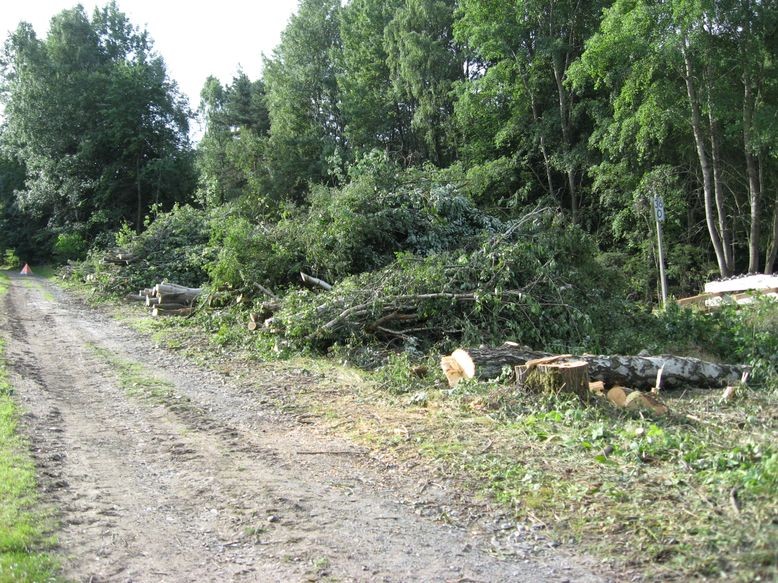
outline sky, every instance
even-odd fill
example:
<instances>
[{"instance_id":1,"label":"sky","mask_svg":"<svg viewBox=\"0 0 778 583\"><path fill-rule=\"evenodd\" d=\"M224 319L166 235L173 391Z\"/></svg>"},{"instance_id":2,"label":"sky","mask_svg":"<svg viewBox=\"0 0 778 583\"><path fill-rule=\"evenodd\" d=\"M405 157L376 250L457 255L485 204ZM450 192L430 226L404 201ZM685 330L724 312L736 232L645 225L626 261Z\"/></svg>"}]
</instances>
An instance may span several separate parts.
<instances>
[{"instance_id":1,"label":"sky","mask_svg":"<svg viewBox=\"0 0 778 583\"><path fill-rule=\"evenodd\" d=\"M280 40L280 35L297 6L297 0L219 0L215 2L193 2L189 0L117 0L118 8L128 16L132 24L148 31L154 42L156 50L165 60L169 76L176 81L194 109L198 106L200 91L208 75L214 75L224 83L230 82L240 66L252 80L261 75L262 54L270 56ZM109 1L73 0L3 0L0 9L0 33L3 42L22 20L32 24L39 38L45 37L51 17L63 10L81 4L90 18L96 6L104 6Z\"/></svg>"}]
</instances>

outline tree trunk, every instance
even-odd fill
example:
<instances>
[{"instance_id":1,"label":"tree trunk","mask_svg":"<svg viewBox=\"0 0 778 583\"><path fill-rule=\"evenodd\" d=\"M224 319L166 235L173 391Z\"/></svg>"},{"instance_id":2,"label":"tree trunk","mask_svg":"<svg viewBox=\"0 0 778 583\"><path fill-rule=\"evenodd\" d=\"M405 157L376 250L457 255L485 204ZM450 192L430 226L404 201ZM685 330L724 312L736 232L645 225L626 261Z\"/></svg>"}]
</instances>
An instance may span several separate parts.
<instances>
[{"instance_id":1,"label":"tree trunk","mask_svg":"<svg viewBox=\"0 0 778 583\"><path fill-rule=\"evenodd\" d=\"M718 387L737 382L747 367L734 365L718 364L695 359L669 355L645 357L635 356L584 355L569 358L588 362L590 379L603 381L607 386L621 385L639 389L650 389L655 386L658 372L662 368L662 386L669 389L690 386L699 388ZM497 348L458 349L441 361L441 367L454 374L447 374L450 384L456 384L459 378L493 379L501 376L504 368L509 371L532 360L546 358L552 355L520 347L507 345Z\"/></svg>"},{"instance_id":2,"label":"tree trunk","mask_svg":"<svg viewBox=\"0 0 778 583\"><path fill-rule=\"evenodd\" d=\"M764 273L769 274L773 273L775 262L778 255L778 191L776 189L773 216L773 225L771 241L765 263Z\"/></svg>"},{"instance_id":3,"label":"tree trunk","mask_svg":"<svg viewBox=\"0 0 778 583\"><path fill-rule=\"evenodd\" d=\"M557 89L561 127L563 139L563 151L565 155L569 154L571 147L572 141L569 112L569 107L563 83L564 70L558 56L554 56L553 61L553 71ZM573 223L577 223L578 208L577 191L575 179L575 170L569 166L570 161L566 160L568 167L566 171L570 201L571 218Z\"/></svg>"},{"instance_id":4,"label":"tree trunk","mask_svg":"<svg viewBox=\"0 0 778 583\"><path fill-rule=\"evenodd\" d=\"M751 142L752 144L751 130L753 122L754 100L750 81L745 73L743 77L744 89L743 120L743 132L744 150L748 180L751 221L749 236L749 273L755 273L759 272L760 252L761 202L761 191L757 165L752 152Z\"/></svg>"},{"instance_id":5,"label":"tree trunk","mask_svg":"<svg viewBox=\"0 0 778 583\"><path fill-rule=\"evenodd\" d=\"M712 171L706 150L702 126L700 107L693 81L693 66L687 48L684 44L682 51L685 64L685 72L684 76L691 113L691 122L700 168L703 178L703 190L704 194L706 223L717 261L721 277L727 277L732 274L727 260L720 232L716 224L714 205L714 199Z\"/></svg>"},{"instance_id":6,"label":"tree trunk","mask_svg":"<svg viewBox=\"0 0 778 583\"><path fill-rule=\"evenodd\" d=\"M577 361L541 363L535 365L529 364L516 367L516 373L517 383L520 387L533 391L553 394L568 393L577 395L584 402L588 402L590 397L588 363L584 361L576 360Z\"/></svg>"},{"instance_id":7,"label":"tree trunk","mask_svg":"<svg viewBox=\"0 0 778 583\"><path fill-rule=\"evenodd\" d=\"M732 229L728 222L725 201L726 186L722 172L722 159L720 141L720 128L718 122L711 112L713 107L709 107L709 120L711 147L711 164L713 171L714 197L716 205L716 211L725 259L730 273L734 272L735 262Z\"/></svg>"},{"instance_id":8,"label":"tree trunk","mask_svg":"<svg viewBox=\"0 0 778 583\"><path fill-rule=\"evenodd\" d=\"M142 200L141 177L140 169L141 153L139 152L136 158L136 180L137 198L136 221L136 233L140 234L142 230Z\"/></svg>"},{"instance_id":9,"label":"tree trunk","mask_svg":"<svg viewBox=\"0 0 778 583\"><path fill-rule=\"evenodd\" d=\"M539 135L539 146L543 159L548 191L549 196L555 196L551 169L550 160L545 143L545 138L542 132ZM534 92L530 87L526 74L523 71L520 75L526 91L530 98L531 109L534 123L539 126L540 120L540 116Z\"/></svg>"}]
</instances>

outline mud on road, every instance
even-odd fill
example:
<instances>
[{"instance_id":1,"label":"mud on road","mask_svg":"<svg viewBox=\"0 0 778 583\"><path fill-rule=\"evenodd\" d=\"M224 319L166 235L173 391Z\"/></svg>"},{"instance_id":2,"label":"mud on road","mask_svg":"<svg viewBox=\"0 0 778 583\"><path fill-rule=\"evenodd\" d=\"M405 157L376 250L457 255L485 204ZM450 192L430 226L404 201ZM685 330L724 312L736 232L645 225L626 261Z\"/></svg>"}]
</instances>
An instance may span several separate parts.
<instances>
[{"instance_id":1,"label":"mud on road","mask_svg":"<svg viewBox=\"0 0 778 583\"><path fill-rule=\"evenodd\" d=\"M277 381L236 379L196 366L173 352L152 349L140 334L77 301L43 280L13 276L0 315L0 332L7 340L6 355L12 383L25 414L23 421L37 463L43 502L56 516L58 553L67 580L90 582L272 581L604 581L585 566L592 564L551 549L527 527L486 511L464 513L462 519L445 523L433 509L456 497L442 484L425 481L423 471L397 473L371 452L274 409L267 396L289 384L312 382L303 370L279 376ZM138 364L171 387L163 403L127 393L114 362L104 356Z\"/></svg>"}]
</instances>

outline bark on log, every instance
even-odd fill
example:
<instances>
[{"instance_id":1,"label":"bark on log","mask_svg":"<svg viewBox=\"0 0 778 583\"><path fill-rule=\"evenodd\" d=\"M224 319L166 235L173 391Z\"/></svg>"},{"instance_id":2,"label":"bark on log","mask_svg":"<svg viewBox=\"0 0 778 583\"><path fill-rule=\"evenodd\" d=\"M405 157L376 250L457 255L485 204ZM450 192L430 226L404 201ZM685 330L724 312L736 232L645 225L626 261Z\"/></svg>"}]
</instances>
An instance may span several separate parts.
<instances>
[{"instance_id":1,"label":"bark on log","mask_svg":"<svg viewBox=\"0 0 778 583\"><path fill-rule=\"evenodd\" d=\"M202 293L202 288L190 288L188 287L170 283L158 283L154 288L156 295L167 293L169 294L174 293L181 293L198 294Z\"/></svg>"},{"instance_id":2,"label":"bark on log","mask_svg":"<svg viewBox=\"0 0 778 583\"><path fill-rule=\"evenodd\" d=\"M194 308L190 307L181 307L173 309L161 309L158 305L152 309L152 316L156 317L161 316L187 316L193 313Z\"/></svg>"},{"instance_id":3,"label":"bark on log","mask_svg":"<svg viewBox=\"0 0 778 583\"><path fill-rule=\"evenodd\" d=\"M161 300L159 297L147 296L146 295L145 302L148 307L158 306L161 302Z\"/></svg>"},{"instance_id":4,"label":"bark on log","mask_svg":"<svg viewBox=\"0 0 778 583\"><path fill-rule=\"evenodd\" d=\"M200 295L201 291L198 288L196 291L176 292L161 292L157 294L157 297L161 303L180 303L186 305L190 304Z\"/></svg>"},{"instance_id":5,"label":"bark on log","mask_svg":"<svg viewBox=\"0 0 778 583\"><path fill-rule=\"evenodd\" d=\"M321 279L314 277L303 272L299 272L303 282L308 285L312 285L321 287L327 291L331 291L332 285L325 281Z\"/></svg>"},{"instance_id":6,"label":"bark on log","mask_svg":"<svg viewBox=\"0 0 778 583\"><path fill-rule=\"evenodd\" d=\"M608 386L621 385L649 391L655 385L658 371L664 365L662 377L663 388L670 389L690 386L700 388L722 387L737 382L748 368L740 365L718 364L697 359L667 355L643 357L631 356L583 355L572 358L588 362L590 379L603 381ZM476 378L485 380L499 377L506 366L512 369L518 365L523 365L532 360L548 357L554 355L530 350L525 347L503 346L498 348L484 348L458 349L449 357L446 366L450 370L455 362L458 368L459 378ZM449 378L450 384L457 381L455 374Z\"/></svg>"},{"instance_id":7,"label":"bark on log","mask_svg":"<svg viewBox=\"0 0 778 583\"><path fill-rule=\"evenodd\" d=\"M134 302L145 302L146 298L143 296L135 294L129 294L125 296L125 300L127 301Z\"/></svg>"}]
</instances>

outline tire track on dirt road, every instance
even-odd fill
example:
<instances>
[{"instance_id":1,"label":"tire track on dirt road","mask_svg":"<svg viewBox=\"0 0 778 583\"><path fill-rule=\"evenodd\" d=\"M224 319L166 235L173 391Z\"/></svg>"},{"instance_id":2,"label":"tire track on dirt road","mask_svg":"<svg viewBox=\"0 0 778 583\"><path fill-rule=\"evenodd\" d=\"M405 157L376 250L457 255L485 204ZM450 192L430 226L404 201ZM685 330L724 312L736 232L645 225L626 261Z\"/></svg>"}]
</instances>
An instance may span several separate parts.
<instances>
[{"instance_id":1,"label":"tire track on dirt road","mask_svg":"<svg viewBox=\"0 0 778 583\"><path fill-rule=\"evenodd\" d=\"M348 581L603 581L575 560L552 551L540 556L515 554L502 560L490 554L489 534L474 535L459 527L421 517L408 501L414 494L401 478L389 482L354 444L295 425L261 401L255 390L185 362L176 355L156 351L151 355L138 334L87 308L42 281L50 293L22 284L19 276L12 276L1 325L11 378L25 413L24 424L34 451L46 503L51 505L59 517L59 549L66 578L79 581L306 581L322 579ZM127 396L113 365L98 353L106 350L125 361L147 363L172 389L167 405ZM517 537L516 549L533 544Z\"/></svg>"}]
</instances>

